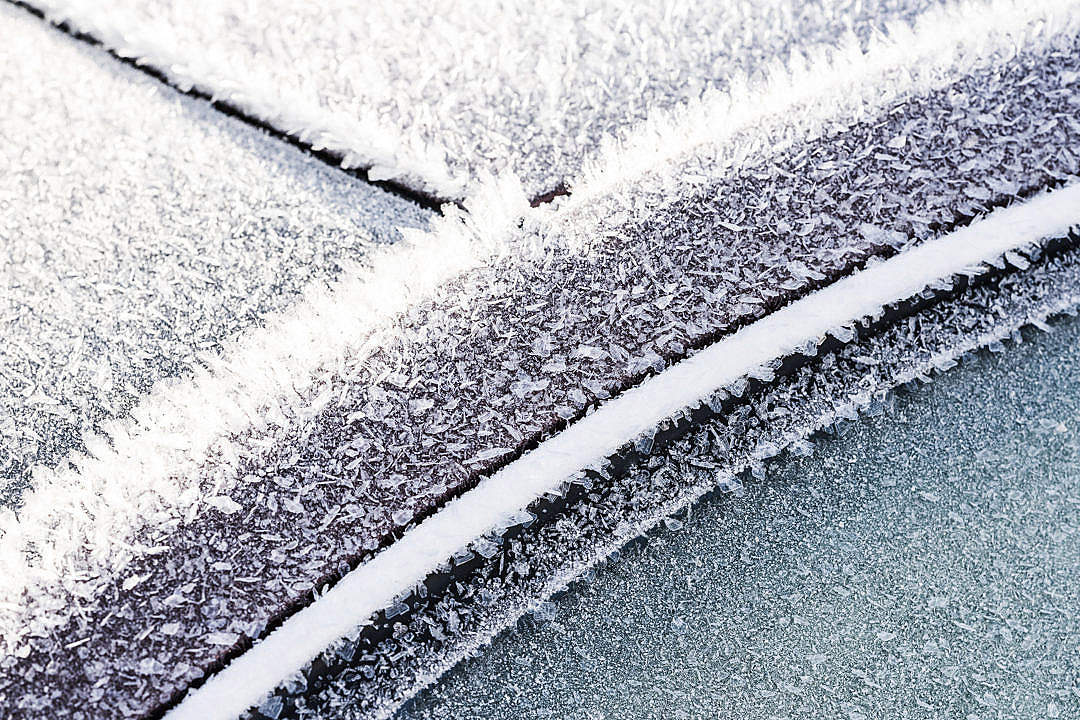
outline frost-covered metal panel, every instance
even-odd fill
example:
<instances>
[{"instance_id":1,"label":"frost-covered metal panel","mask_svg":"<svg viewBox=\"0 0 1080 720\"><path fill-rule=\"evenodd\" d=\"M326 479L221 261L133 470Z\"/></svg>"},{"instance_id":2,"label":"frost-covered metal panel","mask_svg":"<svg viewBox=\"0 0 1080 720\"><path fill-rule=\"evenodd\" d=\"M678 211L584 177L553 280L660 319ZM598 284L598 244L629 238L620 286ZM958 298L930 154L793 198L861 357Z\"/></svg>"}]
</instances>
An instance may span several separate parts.
<instances>
[{"instance_id":1,"label":"frost-covered metal panel","mask_svg":"<svg viewBox=\"0 0 1080 720\"><path fill-rule=\"evenodd\" d=\"M3 661L5 689L27 713L72 712L86 702L117 713L152 709L197 681L218 661L312 598L324 583L370 557L400 532L532 445L640 380L858 268L945 234L992 207L1012 204L1076 174L1076 24L1068 3L967 3L956 16L970 21L943 43L940 25L925 21L898 41L822 64L820 82L793 96L786 92L813 71L783 73L779 82L734 93L720 107L718 132L704 132L677 148L691 157L652 156L599 175L567 204L529 210L513 182L487 185L491 198L473 197L463 212L450 207L435 231L380 255L368 271L341 273L336 292L309 298L252 333L213 369L169 392L149 394L140 409L159 410L177 396L205 404L205 414L158 417L109 435L74 472L56 474L34 493L20 521L2 518L0 636L16 650ZM676 124L656 137L679 137ZM85 666L94 678L70 671Z\"/></svg>"},{"instance_id":2,"label":"frost-covered metal panel","mask_svg":"<svg viewBox=\"0 0 1080 720\"><path fill-rule=\"evenodd\" d=\"M876 317L884 307L913 298L925 290L1005 256L1022 267L1029 261L1016 251L1042 240L1065 237L1080 221L1080 185L1074 185L997 212L984 219L835 282L755 322L625 392L456 498L348 575L311 606L300 611L256 646L192 693L170 716L182 720L241 712L291 675L302 670L320 651L408 593L457 552L486 535L521 523L524 510L545 495L558 495L566 483L587 468L599 468L622 448L644 436L651 439L662 422L716 395L729 392L749 377L772 380L771 362L817 346L831 333L843 343L853 339L853 323ZM762 447L763 458L780 452L777 445L771 451Z\"/></svg>"},{"instance_id":3,"label":"frost-covered metal panel","mask_svg":"<svg viewBox=\"0 0 1080 720\"><path fill-rule=\"evenodd\" d=\"M393 178L418 189L451 198L466 196L485 173L515 172L532 197L553 190L573 178L604 137L621 134L657 110L678 108L745 75L763 75L808 45L836 42L851 32L863 42L892 21L910 19L935 3L931 0L884 0L831 2L782 0L699 3L676 0L628 3L616 0L540 3L529 0L429 3L270 0L105 2L43 0L29 3L92 34L122 54L150 64L182 86L196 86L305 141L343 155L345 164L372 167L373 177Z\"/></svg>"},{"instance_id":4,"label":"frost-covered metal panel","mask_svg":"<svg viewBox=\"0 0 1080 720\"><path fill-rule=\"evenodd\" d=\"M326 285L377 247L397 240L396 226L422 226L426 214L413 205L379 191L121 65L101 51L81 46L19 9L4 6L0 16L0 169L0 442L0 502L16 502L33 466L57 467L68 453L85 451L84 438L121 419L155 383L189 375L231 339L295 303L310 285Z\"/></svg>"}]
</instances>

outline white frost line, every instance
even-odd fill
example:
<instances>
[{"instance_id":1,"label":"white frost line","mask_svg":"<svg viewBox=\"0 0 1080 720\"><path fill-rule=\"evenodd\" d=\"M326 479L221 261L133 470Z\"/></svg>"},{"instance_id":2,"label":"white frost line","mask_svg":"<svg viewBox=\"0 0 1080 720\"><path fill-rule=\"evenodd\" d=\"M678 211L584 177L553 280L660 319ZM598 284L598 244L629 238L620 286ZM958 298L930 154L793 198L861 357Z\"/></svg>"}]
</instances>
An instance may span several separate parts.
<instances>
[{"instance_id":1,"label":"white frost line","mask_svg":"<svg viewBox=\"0 0 1080 720\"><path fill-rule=\"evenodd\" d=\"M280 87L268 77L249 76L240 81L230 73L230 68L208 55L186 52L178 45L173 30L162 23L142 22L131 13L101 6L96 0L29 0L27 4L39 10L53 23L66 23L96 39L119 56L152 66L183 92L194 88L226 102L247 114L318 149L325 149L340 156L342 168L368 168L372 178L396 180L413 190L430 193L443 200L459 200L464 197L466 180L453 174L447 163L445 150L403 129L387 125L373 115L359 117L326 109L307 94Z\"/></svg>"},{"instance_id":2,"label":"white frost line","mask_svg":"<svg viewBox=\"0 0 1080 720\"><path fill-rule=\"evenodd\" d=\"M711 476L702 480L661 506L651 508L647 516L631 524L620 524L608 539L589 549L589 554L562 567L548 579L534 597L548 598L566 588L590 569L595 568L630 541L654 528L664 519L679 515L697 503L705 494L718 488L717 476ZM897 376L887 389L891 391L909 380L941 370L969 353L986 347L995 341L1007 340L1024 325L1037 325L1063 313L1075 315L1080 307L1080 296L1069 292L1065 299L1060 299L1021 322L999 326L994 330L964 342L948 350L937 353L918 365L918 370ZM494 623L484 626L483 630L472 635L450 655L445 655L436 663L425 668L423 673L403 691L404 696L411 697L431 686L462 659L473 656L514 623L530 606L527 601L515 603L516 610L511 610ZM814 433L836 423L836 412L830 411L816 417L812 422L801 427L796 435L787 435L779 451L787 450L796 440L808 441ZM392 716L398 705L387 700L381 700L371 717L387 718ZM749 462L745 460L727 469L737 475L749 468Z\"/></svg>"},{"instance_id":3,"label":"white frost line","mask_svg":"<svg viewBox=\"0 0 1080 720\"><path fill-rule=\"evenodd\" d=\"M289 675L301 669L328 645L356 628L417 584L452 554L493 529L511 524L518 513L539 497L554 492L577 471L603 461L633 439L765 363L788 354L841 327L878 312L882 306L914 296L929 285L1044 239L1063 235L1080 222L1080 187L1079 183L996 212L960 230L938 238L821 289L722 340L607 403L453 501L369 561L353 571L315 603L288 619L283 625L188 696L166 716L171 720L203 720L233 718L258 703Z\"/></svg>"},{"instance_id":4,"label":"white frost line","mask_svg":"<svg viewBox=\"0 0 1080 720\"><path fill-rule=\"evenodd\" d=\"M205 498L231 489L239 459L230 434L252 428L271 437L295 415L315 414L329 398L325 393L315 396L347 353L360 352L367 341L412 304L431 296L453 277L479 265L500 248L500 239L528 207L488 202L466 214L452 207L426 231L402 228L403 241L372 254L369 266L349 271L332 289L312 285L297 305L242 336L187 380L162 383L141 400L128 418L103 427L104 437L86 437L87 456L73 458L79 468L38 469L18 515L8 508L0 508L0 657L15 650L29 632L61 624L78 604L92 597L98 586L127 566L133 556L164 544L177 518L193 519ZM495 193L516 195L518 186L492 180L489 185ZM216 455L215 473L200 475L200 465ZM505 215L479 211L498 206Z\"/></svg>"},{"instance_id":5,"label":"white frost line","mask_svg":"<svg viewBox=\"0 0 1080 720\"><path fill-rule=\"evenodd\" d=\"M775 154L796 141L804 142L835 128L838 122L850 124L872 116L902 99L941 88L979 67L999 62L1021 50L1038 50L1059 36L1074 33L1080 18L1080 3L1076 0L967 0L929 9L908 22L891 22L886 35L874 35L864 53L859 40L850 34L835 46L807 47L805 56L796 54L784 65L777 63L761 84L735 78L728 89L710 91L683 109L656 111L622 138L605 137L596 155L586 163L580 177L570 183L571 196L560 203L564 211L581 207L651 173L665 174L665 180L680 179L679 161L694 154L709 156L713 174L744 161L748 155Z\"/></svg>"},{"instance_id":6,"label":"white frost line","mask_svg":"<svg viewBox=\"0 0 1080 720\"><path fill-rule=\"evenodd\" d=\"M162 386L143 398L129 419L104 428L110 440L88 438L89 457L73 457L80 471L52 470L39 472L18 518L8 510L0 513L0 654L12 651L32 628L57 626L82 603L93 601L109 579L122 572L134 556L166 543L175 520L197 511L205 496L224 492L235 479L236 450L247 451L230 438L231 433L254 427L268 438L298 417L318 409L307 403L327 399L313 393L342 361L343 353L357 351L384 322L419 298L428 296L451 276L483 262L487 252L519 251L508 246L509 229L524 219L533 237L544 238L552 228L546 226L558 213L529 209L522 190L510 180L481 179L461 215L453 207L437 232L390 251L366 272L347 274L332 292L309 292L304 302L245 337L189 380ZM933 46L923 34L954 44L940 58L918 58L946 75L1000 59L1036 40L1045 43L1076 26L1078 0L1036 0L1022 7L1014 0L991 0L960 5L967 13L940 27L918 24L914 47ZM43 0L38 4L53 13L91 23L80 28L98 34L90 19L95 5L84 0ZM915 92L921 87L902 54L895 54L889 81ZM828 103L811 105L809 127L825 126L829 117L841 123L851 119ZM744 160L767 156L774 138L765 133L734 153ZM766 86L731 99L751 108L776 95ZM1030 7L1029 16L1012 15L1003 26L997 9ZM140 54L119 43L125 38L109 36L108 43L127 56ZM798 122L785 130L790 141L808 130ZM213 456L217 477L206 474L200 463ZM722 117L712 118L711 126L722 128L729 123ZM963 27L964 42L953 29ZM611 169L618 175L627 169L621 166ZM707 104L701 114L718 109ZM1006 31L1015 20L1016 34ZM148 539L136 544L136 534Z\"/></svg>"},{"instance_id":7,"label":"white frost line","mask_svg":"<svg viewBox=\"0 0 1080 720\"><path fill-rule=\"evenodd\" d=\"M813 105L790 119L791 125L825 127L826 121L854 111L866 112L894 100L902 91L945 84L972 63L1053 35L1076 21L1078 0L963 0L923 11L911 24L899 20L889 24L887 37L876 37L864 55L858 40L849 35L837 48L811 48L807 57L796 55L786 64L778 60L762 88L734 78L729 89L712 91L683 109L655 111L645 122L629 129L624 140L606 137L579 178L566 178L574 194L562 205L579 205L701 146L721 143L762 119L803 104ZM306 143L341 155L343 167L371 167L378 178L397 179L407 186L450 200L475 195L472 179L453 175L444 149L403 128L388 125L375 116L328 110L306 93L288 90L262 74L237 79L220 56L185 51L168 24L92 0L27 0L53 22L66 22L97 39L117 54L154 67L181 89L197 88Z\"/></svg>"}]
</instances>

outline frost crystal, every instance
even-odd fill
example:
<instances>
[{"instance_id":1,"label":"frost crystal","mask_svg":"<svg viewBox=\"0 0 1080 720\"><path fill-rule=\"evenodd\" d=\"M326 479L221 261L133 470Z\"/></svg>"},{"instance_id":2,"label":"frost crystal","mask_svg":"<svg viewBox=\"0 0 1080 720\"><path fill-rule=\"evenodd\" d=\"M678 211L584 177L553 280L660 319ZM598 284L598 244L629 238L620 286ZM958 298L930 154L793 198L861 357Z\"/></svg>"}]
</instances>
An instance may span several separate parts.
<instances>
[{"instance_id":1,"label":"frost crystal","mask_svg":"<svg viewBox=\"0 0 1080 720\"><path fill-rule=\"evenodd\" d=\"M226 650L214 640L263 631L279 612L327 592L323 584L390 547L400 525L428 516L527 449L537 451L617 403L652 375L661 378L744 330L775 329L730 358L741 376L698 386L682 382L663 397L691 388L693 393L657 415L665 443L631 459L641 482L625 486L621 467L592 456L537 490L558 505L583 502L550 532L588 558L604 532L634 533L676 510L671 503L714 482L740 493L737 477L766 477L766 459L808 428L849 433L860 412L876 411L877 391L903 378L929 378L956 353L901 361L860 338L872 319L891 322L880 306L837 304L864 316L857 325L844 315L808 332L806 315L780 329L767 323L819 286L824 291L912 256L926 260L908 276L930 305L955 273L972 272L978 256L929 278L920 273L944 256L936 240L964 233L953 226L1013 200L1015 189L1056 185L1074 171L1076 75L1072 15L1039 5L997 2L935 11L889 41L849 39L838 53L813 56L805 77L799 60L764 83L696 101L679 120L647 128L607 153L562 202L530 211L513 179L483 181L461 207L449 206L429 233L405 232L405 244L363 257L369 223L352 183L324 170L296 172L294 150L275 155L251 135L208 122L198 127L234 140L211 143L237 166L221 171L225 185L267 152L272 162L250 172L269 196L227 206L255 208L249 217L188 225L164 211L154 183L134 183L131 203L90 218L89 239L124 233L124 249L153 250L153 264L131 262L150 298L183 297L157 303L124 297L123 312L71 313L80 323L152 318L133 344L177 363L129 391L129 351L102 353L88 340L85 371L108 419L83 436L79 412L56 387L14 387L19 412L40 419L35 429L74 426L33 478L37 487L18 514L3 518L1 622L5 639L22 640L0 682L33 701L53 686L48 675L97 657L122 670L65 688L65 703L151 710L161 694L183 690ZM409 641L435 636L400 598L382 617L392 617L389 644L361 657L356 676L379 683L410 664ZM442 636L472 638L482 613L499 604L503 574L478 585L460 583L461 603L436 618ZM988 301L953 327L1007 339L1016 317L1044 317L1059 285L1039 280L1031 312L1003 315ZM513 549L483 542L453 557L460 564L547 578L542 557L509 563ZM154 133L141 141L168 168L193 129L180 126L162 150L160 123L142 123L150 106L144 85L139 88L131 116ZM1009 232L979 238L1010 281L1017 277L1008 248L1032 260L1023 277L1041 278L1039 255ZM177 237L193 244L182 280L158 288L144 272L158 266L159 244ZM725 419L701 440L720 459L690 464L685 443L667 441L700 423L705 399ZM542 534L546 517L523 515L527 494L480 532L518 522ZM218 330L203 337L204 316L249 333L222 355ZM33 86L16 81L11 108L54 87L60 72ZM90 66L88 107L103 107L112 87ZM170 673L140 686L130 683L151 655ZM812 410L793 402L765 403L780 388L814 395ZM56 53L26 47L8 66L55 61ZM779 373L769 359L801 351L812 363ZM21 222L26 188L17 169L10 212ZM49 267L42 249L22 243L22 265ZM345 165L377 160L376 175L392 175L396 159L354 156ZM835 324L859 363L821 336ZM932 312L896 329L914 336L933 325ZM293 307L275 316L280 271ZM637 33L619 33L606 58L638 42ZM154 216L154 232L127 232L126 222ZM612 443L645 442L637 422ZM33 348L53 336L17 326ZM33 152L80 135L65 127ZM87 161L109 153L96 148L69 156ZM503 499L526 485L508 482L495 493ZM200 316L219 286L230 294ZM215 177L196 161L196 175L215 188ZM347 265L346 246L371 267ZM175 212L205 213L204 198ZM983 318L1009 318L1004 335ZM656 92L631 74L635 94ZM17 368L18 377L37 377L34 363ZM217 255L206 250L213 238L228 238ZM580 445L601 454L591 434ZM177 378L143 395L161 377ZM126 212L141 201L153 212Z\"/></svg>"}]
</instances>

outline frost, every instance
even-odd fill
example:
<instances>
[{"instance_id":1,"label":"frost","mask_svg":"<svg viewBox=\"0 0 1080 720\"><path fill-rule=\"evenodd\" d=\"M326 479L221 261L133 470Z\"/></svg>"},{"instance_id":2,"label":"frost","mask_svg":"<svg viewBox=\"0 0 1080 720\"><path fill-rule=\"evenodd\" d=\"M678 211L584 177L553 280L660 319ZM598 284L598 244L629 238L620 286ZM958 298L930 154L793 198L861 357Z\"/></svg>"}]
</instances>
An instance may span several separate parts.
<instances>
[{"instance_id":1,"label":"frost","mask_svg":"<svg viewBox=\"0 0 1080 720\"><path fill-rule=\"evenodd\" d=\"M533 523L536 519L533 514L525 510L517 510L510 515L509 519L511 526L522 525L527 526Z\"/></svg>"},{"instance_id":2,"label":"frost","mask_svg":"<svg viewBox=\"0 0 1080 720\"><path fill-rule=\"evenodd\" d=\"M478 453L472 458L470 462L475 463L480 463L504 456L512 452L512 448L496 447L484 450Z\"/></svg>"},{"instance_id":3,"label":"frost","mask_svg":"<svg viewBox=\"0 0 1080 720\"><path fill-rule=\"evenodd\" d=\"M296 672L283 679L282 686L286 691L294 695L302 692L307 689L308 685L307 679L303 672Z\"/></svg>"},{"instance_id":4,"label":"frost","mask_svg":"<svg viewBox=\"0 0 1080 720\"><path fill-rule=\"evenodd\" d=\"M222 495L220 496L214 496L206 498L206 503L227 515L231 515L242 510L242 506L227 496Z\"/></svg>"},{"instance_id":5,"label":"frost","mask_svg":"<svg viewBox=\"0 0 1080 720\"><path fill-rule=\"evenodd\" d=\"M284 702L280 696L272 695L261 704L258 709L259 713L270 720L278 720L284 708Z\"/></svg>"},{"instance_id":6,"label":"frost","mask_svg":"<svg viewBox=\"0 0 1080 720\"><path fill-rule=\"evenodd\" d=\"M322 572L339 572L340 554L375 550L388 523L405 506L431 510L435 498L458 493L475 467L541 440L545 424L589 406L586 421L628 394L625 367L648 372L649 346L675 363L702 355L704 345L754 327L771 307L790 307L815 283L827 284L875 251L879 240L918 249L936 238L929 224L950 220L965 186L990 187L995 172L1029 187L1045 172L1059 173L1059 141L1025 134L1033 112L1012 114L1013 106L1067 96L1008 79L1028 63L1067 62L1068 52L1045 57L1015 51L1018 29L1039 13L1009 5L1006 20L980 15L979 30L952 43L925 29L897 45L876 46L856 65L823 63L823 84L773 82L710 116L706 128L681 123L669 150L689 153L675 176L657 154L625 152L608 167L622 183L625 209L613 211L594 174L558 209L523 210L513 187L463 211L452 207L436 235L409 234L415 252L394 254L370 273L350 273L333 295L306 294L288 326L245 339L239 357L207 358L208 375L138 405L131 427L109 429L109 440L92 446L98 459L81 459L86 488L118 490L132 510L112 513L86 493L60 508L76 509L52 558L28 596L51 621L71 606L63 578L87 576L103 596L133 554L159 553L138 592L174 593L160 603L178 612L224 599L223 590L163 582L166 570L184 567L190 536L224 524L231 532L210 535L206 552L235 550L224 585L244 587L267 581L263 565L271 558L285 593L307 593ZM719 383L744 396L746 379L726 372L707 384L674 383L638 416L649 420L608 437L616 448L633 440L656 418L681 418ZM767 361L794 348L811 347L829 325L802 337L807 318L797 315L782 336L777 326L730 356L734 372L770 377ZM1010 124L995 123L979 136L985 147L962 169L952 158L965 154L975 112L1006 114ZM226 494L248 509L242 526L196 510L201 497ZM678 187L658 193L654 181L686 176L701 184L705 200ZM543 492L559 493L572 474L531 475ZM274 610L268 593L252 592L240 614ZM860 393L837 409L838 416L854 418L868 396ZM872 243L849 230L864 220L883 232ZM907 47L925 54L925 67L906 74ZM900 78L882 89L863 66ZM685 407L655 409L689 387ZM906 137L903 153L880 152L900 132ZM640 177L626 173L640 157L655 165ZM862 382L875 383L888 362L863 371ZM589 253L578 253L573 228L590 238ZM200 617L190 635L223 627ZM858 157L857 177L842 172L847 157ZM1043 29L1022 38L1037 51ZM877 315L881 308L852 304L849 310ZM878 274L879 279L921 278L914 273ZM38 519L56 510L44 494ZM596 434L581 442L603 456ZM933 127L945 115L954 138ZM591 485L601 491L613 480L607 473ZM334 543L309 538L330 528ZM720 474L706 467L695 471L705 480ZM790 220L781 243L772 232ZM825 126L829 142L810 141ZM480 523L462 542L489 530ZM757 461L750 471L761 478L766 465ZM507 482L500 488L510 493L523 485ZM152 538L132 552L132 539ZM492 523L506 523L505 506ZM729 360L712 355L713 369ZM184 652L177 638L169 652Z\"/></svg>"},{"instance_id":7,"label":"frost","mask_svg":"<svg viewBox=\"0 0 1080 720\"><path fill-rule=\"evenodd\" d=\"M742 493L743 487L741 480L735 475L728 470L719 474L716 479L715 483L718 489L724 492L732 493L738 495Z\"/></svg>"},{"instance_id":8,"label":"frost","mask_svg":"<svg viewBox=\"0 0 1080 720\"><path fill-rule=\"evenodd\" d=\"M134 575L125 579L121 586L124 591L128 591L132 589L150 576L148 575Z\"/></svg>"},{"instance_id":9,"label":"frost","mask_svg":"<svg viewBox=\"0 0 1080 720\"><path fill-rule=\"evenodd\" d=\"M1009 251L1004 254L1006 260L1012 265L1022 270L1026 270L1031 265L1030 261L1018 252L1013 251Z\"/></svg>"},{"instance_id":10,"label":"frost","mask_svg":"<svg viewBox=\"0 0 1080 720\"><path fill-rule=\"evenodd\" d=\"M409 405L409 409L410 413L418 415L423 414L430 410L434 405L434 401L429 399L418 399L416 400L410 400Z\"/></svg>"},{"instance_id":11,"label":"frost","mask_svg":"<svg viewBox=\"0 0 1080 720\"><path fill-rule=\"evenodd\" d=\"M575 351L573 355L574 357L591 359L596 360L600 360L607 357L607 353L602 349L594 346L584 345L580 345Z\"/></svg>"},{"instance_id":12,"label":"frost","mask_svg":"<svg viewBox=\"0 0 1080 720\"><path fill-rule=\"evenodd\" d=\"M859 227L860 234L868 241L894 247L899 246L906 242L907 238L901 233L893 229L885 228L867 223L862 223Z\"/></svg>"},{"instance_id":13,"label":"frost","mask_svg":"<svg viewBox=\"0 0 1080 720\"><path fill-rule=\"evenodd\" d=\"M648 433L641 436L635 440L634 445L635 451L646 456L652 451L654 443L654 434Z\"/></svg>"},{"instance_id":14,"label":"frost","mask_svg":"<svg viewBox=\"0 0 1080 720\"><path fill-rule=\"evenodd\" d=\"M768 390L765 396L766 409L785 407L787 403L794 403L793 407L805 407L802 403L809 402L811 407L829 397L832 392L846 393L845 380L859 376L858 366L849 355L870 352L881 358L880 372L875 381L889 385L891 376L912 361L916 367L927 362L925 352L930 351L932 356L955 354L957 347L976 347L986 341L981 334L993 327L992 336L1008 335L1009 330L1002 331L994 315L986 312L986 298L993 298L994 294L981 291L961 298L959 303L949 307L947 311L960 314L937 316L937 312L944 312L939 306L932 309L934 325L924 324L917 333L906 334L903 329L889 328L886 338L876 338L874 343L862 342L860 347L853 347L832 356L838 367L830 373L818 375L818 382L796 382L792 385L782 385ZM664 480L669 477L667 467L653 474L635 478L613 477L616 495L589 502L579 509L569 508L570 517L582 531L580 543L577 534L570 536L559 533L544 537L560 538L554 546L531 547L526 555L532 560L528 572L538 574L533 576L537 582L550 575L543 574L558 567L558 559L569 553L586 552L603 532L604 525L622 516L624 512L649 512L648 505L659 498L675 497L679 492L679 482L689 482L691 478L699 478L700 474L695 471L687 474L683 469L673 474L678 480ZM373 679L377 688L393 689L403 673L406 677L431 659L423 642L403 636L400 644L388 643L375 652L389 660L384 670L359 672L366 678ZM722 423L713 427L727 440L723 443L709 433L694 440L694 449L690 450L683 444L674 452L666 451L663 457L667 466L678 467L692 460L699 462L705 460L716 462L720 459L711 455L712 449L722 444L728 448L723 457L729 457L728 452L742 458L757 444L758 434L755 430L747 443L740 443L741 432L736 428L725 429ZM470 634L469 624L478 621L485 622L487 618L496 618L491 622L502 623L497 610L481 609L481 594L485 604L493 601L490 592L481 593L479 589L491 590L484 580L477 584L467 584L455 591L466 594L462 601L449 604L465 619L460 630ZM789 420L780 415L761 429L767 433L781 433L785 437L793 437L799 434L790 432ZM802 587L813 583L819 566L814 562L814 568L806 567L800 568L793 579ZM839 655L834 656L831 648L820 650L816 647L811 653L831 658L848 656L848 648L840 640ZM1022 321L1029 316L1028 309L1022 305L1018 313L1017 308L1009 308L1009 323ZM340 699L349 697L350 687L355 698L356 684L345 683L331 696ZM826 591L831 600L834 592L844 591L850 596L859 592L858 588L851 585L834 588L829 584ZM980 338L957 338L951 329L958 326L970 328L970 332L980 334ZM793 596L781 598L784 604L790 603L800 606L800 616L806 604L804 599ZM857 625L859 633L870 627L869 640L875 640L875 633L882 625ZM497 572L503 561L502 557L484 565L485 571ZM747 562L759 564L763 558L753 552L745 555ZM675 569L681 579L690 563L680 563ZM857 676L862 681L873 681L875 677L868 667L866 674ZM816 503L803 504L803 510L815 515ZM777 618L773 612L766 612L765 616L770 628ZM415 659L406 654L399 654L401 650L418 651L421 655ZM448 626L449 613L440 616L440 626L444 628ZM1076 288L1075 271L1065 285ZM625 533L635 534L634 523L627 523ZM796 427L802 427L807 418L800 420L789 419ZM906 354L894 355L898 342ZM604 622L610 622L609 611L599 610L605 617ZM691 570L686 580L697 579L695 571ZM824 396L812 401L815 392L823 392ZM536 530L543 534L545 523L540 523ZM944 480L944 487L951 487L954 481ZM512 553L506 569L514 565ZM804 623L805 619L795 617L794 623ZM591 611L587 606L581 606L582 613ZM504 581L507 576L500 573L497 578ZM451 662L457 656L452 653L448 656ZM442 659L447 656L438 653L435 657ZM803 392L811 392L810 397L804 397ZM590 649L585 654L596 656ZM1046 279L1036 280L1036 286ZM868 388L865 394L874 395ZM508 591L514 593L518 585ZM363 661L365 666L374 661ZM940 345L945 342L944 353ZM804 496L803 500L809 500L811 496ZM755 395L755 402L762 400ZM774 529L782 530L783 524ZM548 553L554 553L554 566L553 559ZM675 618L683 611L676 611ZM623 496L621 500L616 499L619 494ZM524 556L519 550L518 558ZM476 603L469 599L476 597ZM573 543L565 546L562 542ZM776 603L769 603L770 608ZM778 426L772 427L774 421Z\"/></svg>"},{"instance_id":15,"label":"frost","mask_svg":"<svg viewBox=\"0 0 1080 720\"><path fill-rule=\"evenodd\" d=\"M139 663L137 670L140 674L149 676L156 675L163 675L166 669L161 662L154 658L144 658Z\"/></svg>"},{"instance_id":16,"label":"frost","mask_svg":"<svg viewBox=\"0 0 1080 720\"><path fill-rule=\"evenodd\" d=\"M554 603L550 602L542 602L532 610L532 614L535 620L539 623L546 623L554 621L556 614L556 607Z\"/></svg>"},{"instance_id":17,"label":"frost","mask_svg":"<svg viewBox=\"0 0 1080 720\"><path fill-rule=\"evenodd\" d=\"M486 559L494 556L499 550L498 546L493 542L484 538L481 538L473 543L472 547L480 556Z\"/></svg>"},{"instance_id":18,"label":"frost","mask_svg":"<svg viewBox=\"0 0 1080 720\"><path fill-rule=\"evenodd\" d=\"M385 609L385 614L387 619L391 619L407 613L409 610L409 606L403 602L397 602Z\"/></svg>"},{"instance_id":19,"label":"frost","mask_svg":"<svg viewBox=\"0 0 1080 720\"><path fill-rule=\"evenodd\" d=\"M267 0L255 6L239 0L200 4L197 23L185 4L170 0L143 3L115 0L88 5L70 0L48 0L45 11L97 36L105 45L156 70L179 88L197 87L254 118L330 154L342 168L365 168L370 181L391 180L442 199L462 200L488 172L507 171L523 177L533 197L579 176L588 159L611 166L622 150L612 140L639 124L635 147L656 134L674 153L701 134L696 112L678 126L673 121L684 104L719 95L745 75L765 73L801 48L834 44L842 27L865 33L912 11L883 4L851 8L815 2L811 11L790 0L773 9L754 5L692 7L668 2L657 7L598 1L588 5L588 22L581 22L575 6L554 5L544 8L520 0L484 8L447 6L435 15L441 31L432 31L432 9L380 3L309 6L287 0ZM632 147L616 166L631 165L653 155L647 148ZM405 68L425 68L431 79L408 83ZM686 170L678 174L690 182L704 182L708 176ZM803 87L794 77L776 84ZM610 223L619 227L625 220L613 213ZM335 28L333 33L312 33L318 27ZM366 39L359 50L354 38Z\"/></svg>"},{"instance_id":20,"label":"frost","mask_svg":"<svg viewBox=\"0 0 1080 720\"><path fill-rule=\"evenodd\" d=\"M534 381L525 380L519 381L512 384L510 389L518 398L524 398L547 389L550 384L550 380L546 379Z\"/></svg>"},{"instance_id":21,"label":"frost","mask_svg":"<svg viewBox=\"0 0 1080 720\"><path fill-rule=\"evenodd\" d=\"M780 453L781 449L776 443L766 441L759 444L755 449L753 453L753 458L760 460L765 460L774 457Z\"/></svg>"},{"instance_id":22,"label":"frost","mask_svg":"<svg viewBox=\"0 0 1080 720\"><path fill-rule=\"evenodd\" d=\"M216 632L207 634L205 638L207 642L214 645L227 646L233 645L239 640L239 635L235 633L225 632Z\"/></svg>"},{"instance_id":23,"label":"frost","mask_svg":"<svg viewBox=\"0 0 1080 720\"><path fill-rule=\"evenodd\" d=\"M855 331L848 327L841 326L832 329L828 332L842 343L850 342L855 336Z\"/></svg>"},{"instance_id":24,"label":"frost","mask_svg":"<svg viewBox=\"0 0 1080 720\"><path fill-rule=\"evenodd\" d=\"M747 376L756 380L763 382L771 382L775 377L774 371L770 368L763 365L751 369L747 372Z\"/></svg>"}]
</instances>

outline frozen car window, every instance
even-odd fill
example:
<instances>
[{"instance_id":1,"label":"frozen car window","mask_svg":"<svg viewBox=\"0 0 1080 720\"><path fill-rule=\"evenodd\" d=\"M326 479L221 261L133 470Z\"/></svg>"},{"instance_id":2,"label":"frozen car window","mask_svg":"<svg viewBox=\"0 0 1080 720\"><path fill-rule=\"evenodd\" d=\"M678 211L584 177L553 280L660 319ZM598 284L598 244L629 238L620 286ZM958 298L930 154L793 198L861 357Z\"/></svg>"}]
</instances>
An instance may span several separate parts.
<instances>
[{"instance_id":1,"label":"frozen car window","mask_svg":"<svg viewBox=\"0 0 1080 720\"><path fill-rule=\"evenodd\" d=\"M1002 355L982 353L926 386L898 394L894 412L853 424L843 436L822 439L814 456L771 465L765 482L747 482L742 495L716 495L677 517L519 624L477 657L464 663L398 714L404 718L959 717L1080 717L1080 445L1080 389L1076 353L1080 323L1068 321Z\"/></svg>"}]
</instances>

